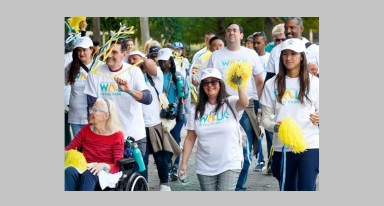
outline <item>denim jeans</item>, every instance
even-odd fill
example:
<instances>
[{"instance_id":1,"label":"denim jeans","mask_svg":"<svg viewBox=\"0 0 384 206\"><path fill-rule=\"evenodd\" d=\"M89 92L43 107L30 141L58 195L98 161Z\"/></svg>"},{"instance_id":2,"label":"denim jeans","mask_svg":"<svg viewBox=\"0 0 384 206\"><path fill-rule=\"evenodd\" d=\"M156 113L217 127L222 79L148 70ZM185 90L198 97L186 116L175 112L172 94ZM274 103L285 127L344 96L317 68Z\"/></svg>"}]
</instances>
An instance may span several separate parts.
<instances>
[{"instance_id":1,"label":"denim jeans","mask_svg":"<svg viewBox=\"0 0 384 206\"><path fill-rule=\"evenodd\" d=\"M81 129L86 125L84 124L71 124L72 131L73 137L73 138L76 137L76 136Z\"/></svg>"},{"instance_id":2,"label":"denim jeans","mask_svg":"<svg viewBox=\"0 0 384 206\"><path fill-rule=\"evenodd\" d=\"M309 149L302 153L296 154L292 152L286 152L286 167L285 176L284 191L316 191L316 179L319 172L319 149ZM282 158L282 152L277 152L275 151L273 156L272 171L273 176L279 181L280 190L281 190L282 178L281 164Z\"/></svg>"},{"instance_id":3,"label":"denim jeans","mask_svg":"<svg viewBox=\"0 0 384 206\"><path fill-rule=\"evenodd\" d=\"M94 191L97 184L98 184L99 180L98 176L93 174L88 170L81 174L73 167L69 167L65 169L65 191Z\"/></svg>"},{"instance_id":4,"label":"denim jeans","mask_svg":"<svg viewBox=\"0 0 384 206\"><path fill-rule=\"evenodd\" d=\"M149 154L153 154L158 173L158 176L160 180L160 184L163 184L168 185L168 181L169 177L168 175L169 171L169 161L172 157L172 153L165 151L159 151L155 153L153 151L152 145L149 136L149 132L148 127L146 127L147 145L146 153L145 153L144 157L144 161L146 168L148 168L149 156ZM147 181L149 180L146 177Z\"/></svg>"},{"instance_id":5,"label":"denim jeans","mask_svg":"<svg viewBox=\"0 0 384 206\"><path fill-rule=\"evenodd\" d=\"M256 153L257 163L264 162L265 162L264 160L264 156L262 151L263 151L262 143L262 139L259 137L257 137L259 142L259 144L257 145L259 145L258 149L259 153L257 155ZM256 116L259 108L260 108L259 103L259 101L257 100L253 100L254 104L254 109ZM260 122L259 123L260 125Z\"/></svg>"},{"instance_id":6,"label":"denim jeans","mask_svg":"<svg viewBox=\"0 0 384 206\"><path fill-rule=\"evenodd\" d=\"M180 146L181 136L180 138L181 133L181 129L182 129L184 123L185 115L183 115L183 119L181 120L176 120L176 124L172 130L170 132L173 137L179 146ZM180 159L180 155L177 157L173 163L170 160L171 166L178 168Z\"/></svg>"},{"instance_id":7,"label":"denim jeans","mask_svg":"<svg viewBox=\"0 0 384 206\"><path fill-rule=\"evenodd\" d=\"M248 170L252 160L252 144L256 136L248 116L246 112L244 112L240 120L240 123L247 135L247 142L246 147L243 148L244 163L236 186L236 191L246 191L246 185Z\"/></svg>"}]
</instances>

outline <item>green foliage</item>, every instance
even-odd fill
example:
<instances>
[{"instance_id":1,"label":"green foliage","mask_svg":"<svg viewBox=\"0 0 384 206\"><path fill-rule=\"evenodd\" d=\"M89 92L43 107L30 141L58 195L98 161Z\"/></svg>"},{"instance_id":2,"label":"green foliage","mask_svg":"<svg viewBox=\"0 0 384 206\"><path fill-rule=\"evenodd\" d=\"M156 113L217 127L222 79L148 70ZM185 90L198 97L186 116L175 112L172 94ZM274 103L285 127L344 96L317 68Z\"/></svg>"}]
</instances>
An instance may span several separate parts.
<instances>
[{"instance_id":1,"label":"green foliage","mask_svg":"<svg viewBox=\"0 0 384 206\"><path fill-rule=\"evenodd\" d=\"M257 31L264 31L269 37L272 27L280 23L284 22L284 17L149 17L148 20L150 35L153 39L158 41L163 44L166 43L172 43L176 41L180 41L187 46L193 44L202 44L204 41L204 34L209 31L213 32L220 37L224 39L225 29L228 24L232 22L236 22L242 25L244 29L244 40L253 33ZM120 27L120 23L124 23L127 27L134 26L135 32L136 33L131 36L138 39L141 43L141 38L140 17L100 17L100 27L101 31L117 31ZM319 32L319 17L303 17L305 31L304 29L303 36L307 37L310 29L314 32ZM88 30L92 30L92 19L87 17ZM65 17L66 21L69 17Z\"/></svg>"}]
</instances>

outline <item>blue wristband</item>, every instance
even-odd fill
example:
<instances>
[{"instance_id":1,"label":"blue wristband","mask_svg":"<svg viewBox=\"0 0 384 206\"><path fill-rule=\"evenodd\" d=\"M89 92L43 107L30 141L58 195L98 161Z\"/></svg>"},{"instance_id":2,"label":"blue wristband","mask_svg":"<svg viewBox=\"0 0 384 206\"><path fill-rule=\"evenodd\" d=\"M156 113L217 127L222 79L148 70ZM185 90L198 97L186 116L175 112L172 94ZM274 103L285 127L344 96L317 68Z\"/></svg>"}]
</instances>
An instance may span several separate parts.
<instances>
[{"instance_id":1,"label":"blue wristband","mask_svg":"<svg viewBox=\"0 0 384 206\"><path fill-rule=\"evenodd\" d=\"M130 92L128 92L128 94L133 95L135 90L132 88Z\"/></svg>"}]
</instances>

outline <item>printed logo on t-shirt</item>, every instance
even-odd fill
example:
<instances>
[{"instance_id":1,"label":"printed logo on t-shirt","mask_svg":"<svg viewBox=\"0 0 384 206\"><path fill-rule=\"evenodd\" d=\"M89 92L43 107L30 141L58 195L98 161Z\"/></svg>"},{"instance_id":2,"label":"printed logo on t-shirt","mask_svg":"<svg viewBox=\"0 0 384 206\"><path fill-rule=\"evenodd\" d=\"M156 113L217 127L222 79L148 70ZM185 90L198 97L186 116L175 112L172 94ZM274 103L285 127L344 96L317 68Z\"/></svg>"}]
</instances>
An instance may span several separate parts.
<instances>
[{"instance_id":1,"label":"printed logo on t-shirt","mask_svg":"<svg viewBox=\"0 0 384 206\"><path fill-rule=\"evenodd\" d=\"M239 59L224 60L222 60L221 65L222 65L221 69L227 69L230 65L232 61L235 62L248 62L248 59L246 58L237 58Z\"/></svg>"},{"instance_id":2,"label":"printed logo on t-shirt","mask_svg":"<svg viewBox=\"0 0 384 206\"><path fill-rule=\"evenodd\" d=\"M117 83L107 82L102 82L99 84L100 88L100 95L103 96L121 96L123 93L117 85Z\"/></svg>"},{"instance_id":3,"label":"printed logo on t-shirt","mask_svg":"<svg viewBox=\"0 0 384 206\"><path fill-rule=\"evenodd\" d=\"M293 89L287 89L284 94L282 98L282 104L286 105L287 104L298 104L299 102L298 95L299 97L299 90ZM277 90L275 88L274 93L276 98L277 98L278 94Z\"/></svg>"},{"instance_id":4,"label":"printed logo on t-shirt","mask_svg":"<svg viewBox=\"0 0 384 206\"><path fill-rule=\"evenodd\" d=\"M84 73L82 72L76 75L76 81L85 81L87 77L88 76Z\"/></svg>"},{"instance_id":5,"label":"printed logo on t-shirt","mask_svg":"<svg viewBox=\"0 0 384 206\"><path fill-rule=\"evenodd\" d=\"M229 119L228 115L229 116L227 111L220 111L222 112L218 112L213 115L212 114L206 115L206 114L199 118L198 125L201 126L205 127L206 126L218 125Z\"/></svg>"}]
</instances>

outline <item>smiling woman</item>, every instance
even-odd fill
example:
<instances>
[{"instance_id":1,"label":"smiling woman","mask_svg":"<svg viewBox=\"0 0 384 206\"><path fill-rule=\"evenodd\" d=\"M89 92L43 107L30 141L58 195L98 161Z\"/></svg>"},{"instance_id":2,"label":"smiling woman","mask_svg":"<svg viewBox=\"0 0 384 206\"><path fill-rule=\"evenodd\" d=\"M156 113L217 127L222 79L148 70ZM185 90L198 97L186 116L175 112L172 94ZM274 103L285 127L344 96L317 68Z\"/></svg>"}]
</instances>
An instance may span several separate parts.
<instances>
[{"instance_id":1,"label":"smiling woman","mask_svg":"<svg viewBox=\"0 0 384 206\"><path fill-rule=\"evenodd\" d=\"M201 80L201 84L197 106L192 107L190 117L186 127L188 131L183 147L182 164L179 170L179 176L182 174L187 175L187 162L191 154L194 145L196 140L198 145L196 153L197 157L196 166L196 171L200 185L201 191L234 191L242 166L243 159L241 139L239 139L238 126L238 120L248 103L248 97L244 87L238 87L238 96L229 96L226 91L224 82L222 80L222 76L219 70L214 68L208 68L203 70ZM233 107L235 112L229 112ZM216 143L221 142L220 146Z\"/></svg>"},{"instance_id":2,"label":"smiling woman","mask_svg":"<svg viewBox=\"0 0 384 206\"><path fill-rule=\"evenodd\" d=\"M64 149L67 151L72 149L81 150L88 164L88 169L81 173L73 167L67 167L65 170L65 191L74 191L78 190L85 191L93 191L100 180L98 174L103 170L109 173L113 174L119 171L117 161L123 158L124 144L124 135L121 128L119 119L116 111L115 104L110 100L98 98L93 106L89 110L89 123L82 128L70 144Z\"/></svg>"}]
</instances>

